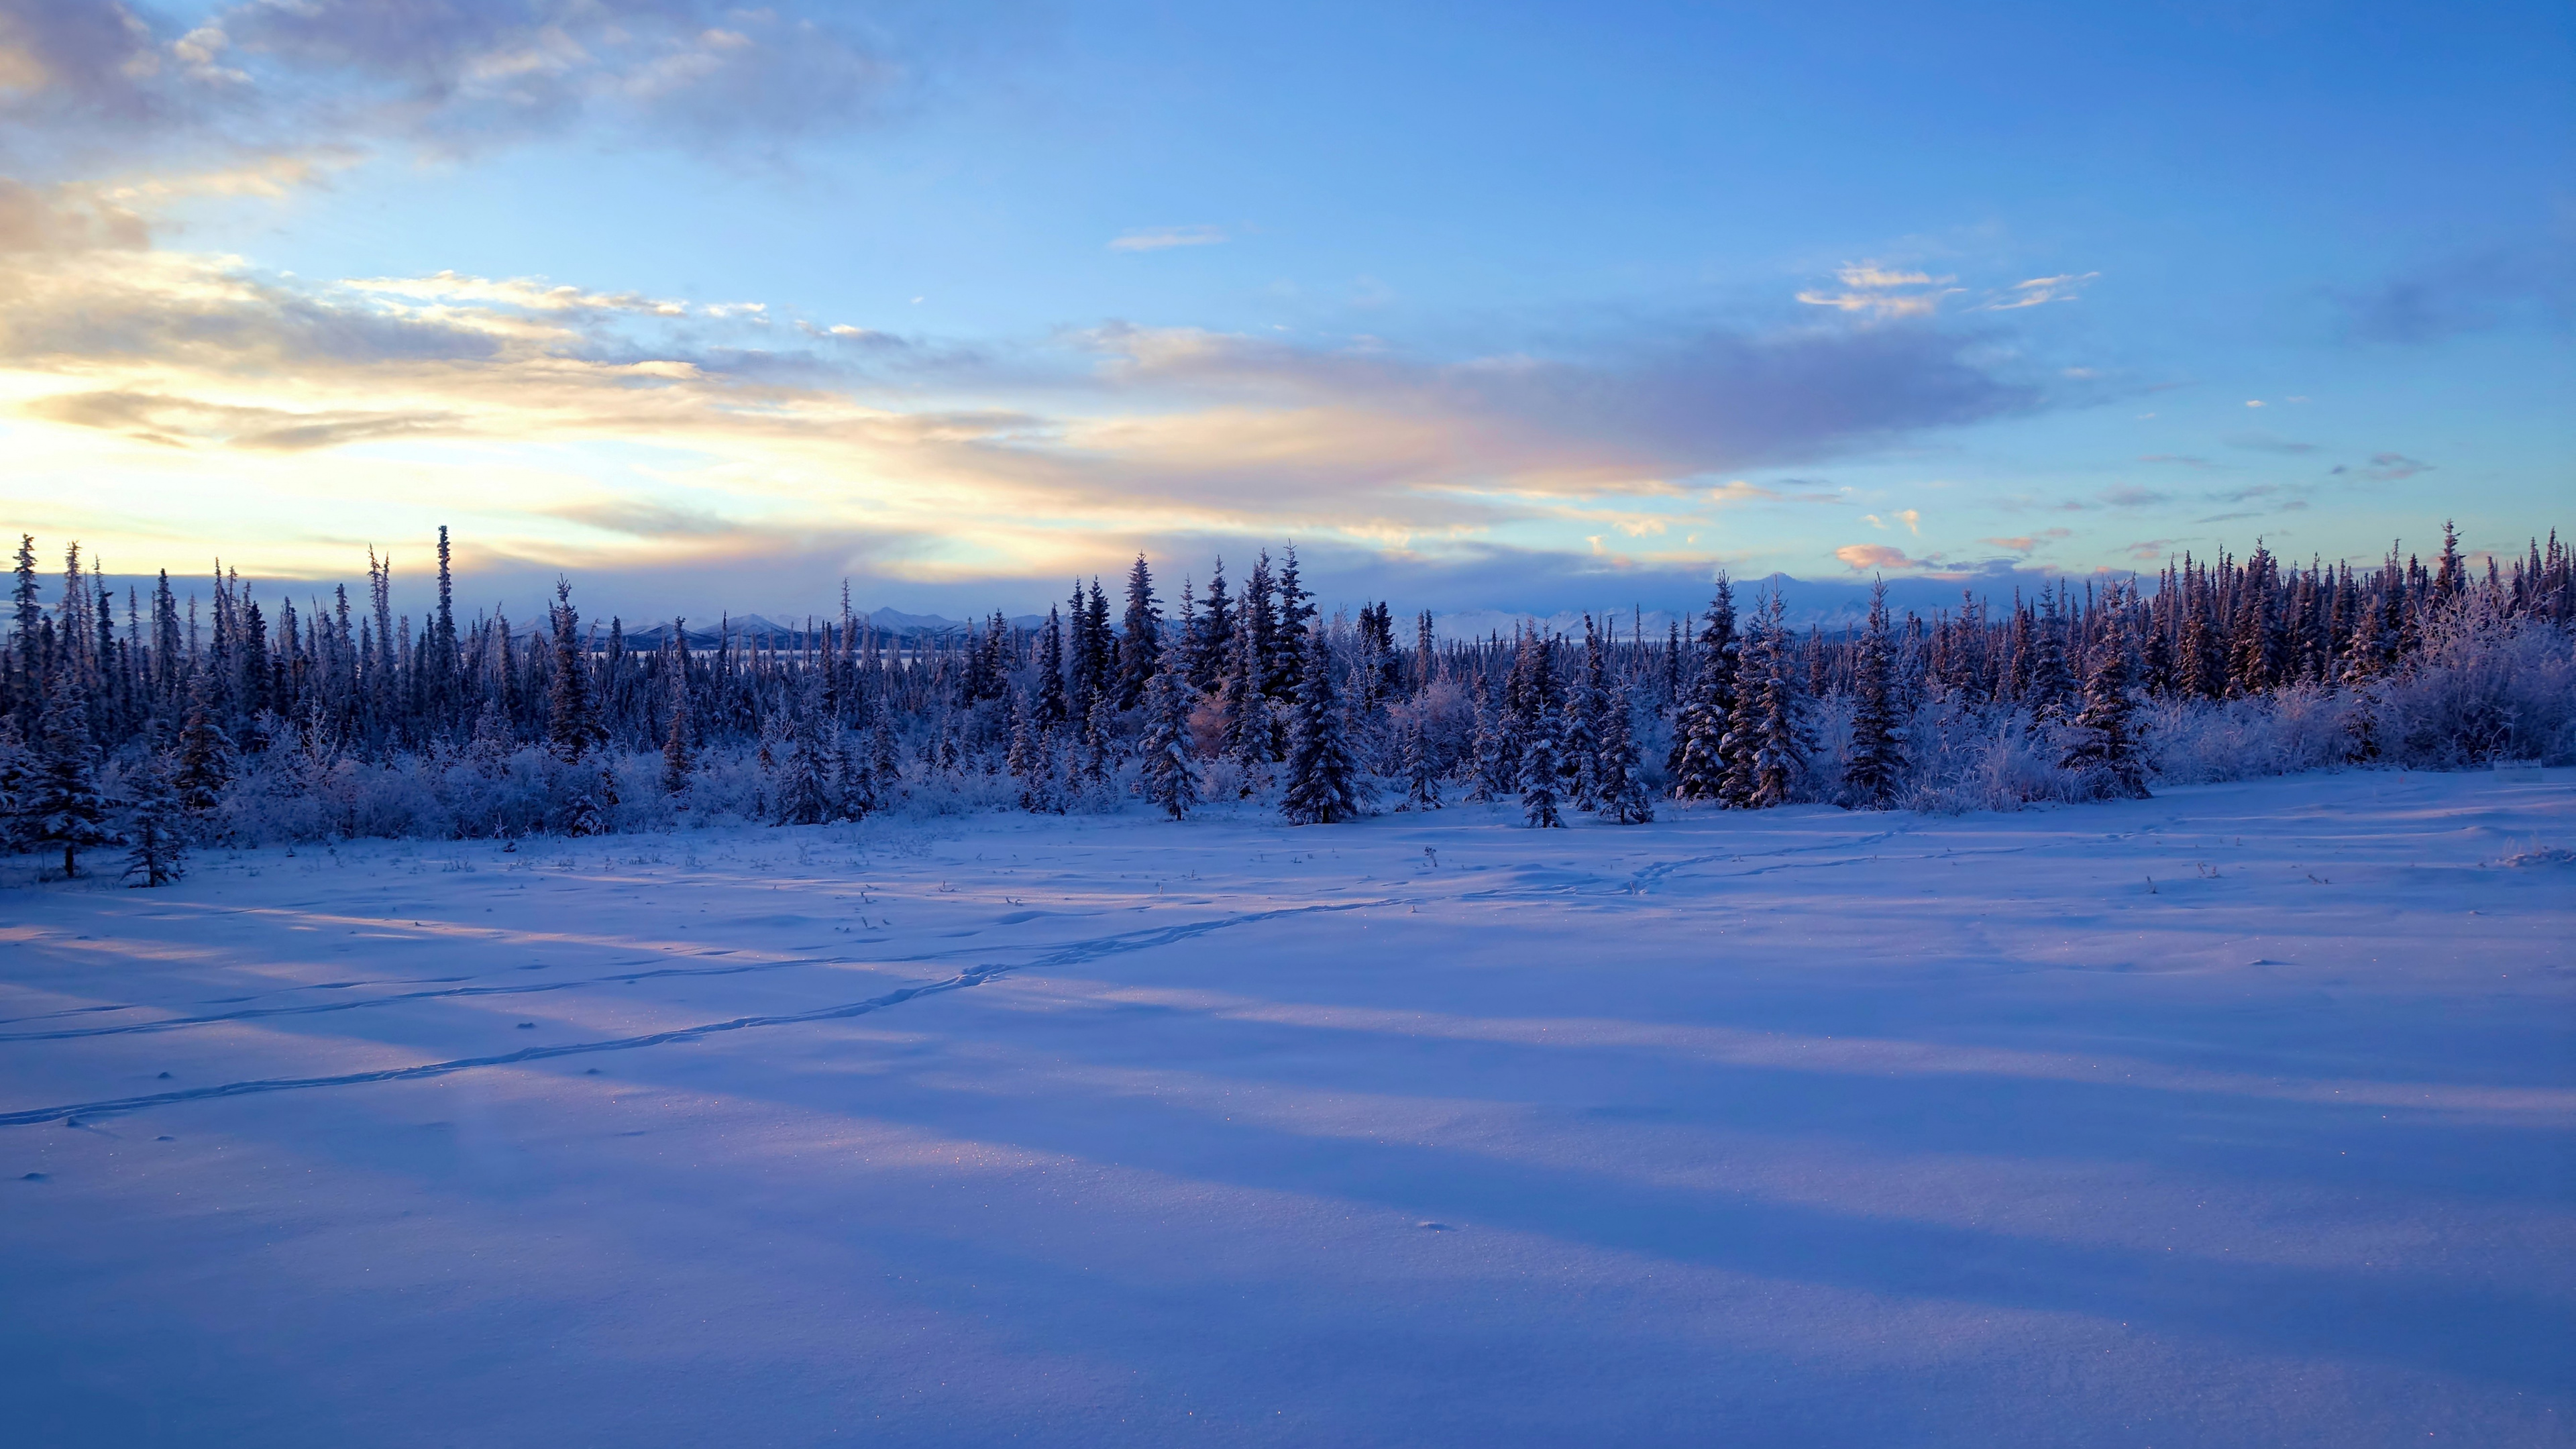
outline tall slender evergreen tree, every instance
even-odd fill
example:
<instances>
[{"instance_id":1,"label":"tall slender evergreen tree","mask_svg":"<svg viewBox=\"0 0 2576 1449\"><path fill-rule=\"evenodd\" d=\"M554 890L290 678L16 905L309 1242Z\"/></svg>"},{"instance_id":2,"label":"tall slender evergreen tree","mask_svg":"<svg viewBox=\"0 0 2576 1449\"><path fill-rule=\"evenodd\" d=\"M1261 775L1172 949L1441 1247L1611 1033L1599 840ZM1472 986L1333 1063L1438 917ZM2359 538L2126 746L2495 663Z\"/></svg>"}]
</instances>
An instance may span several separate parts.
<instances>
[{"instance_id":1,"label":"tall slender evergreen tree","mask_svg":"<svg viewBox=\"0 0 2576 1449\"><path fill-rule=\"evenodd\" d=\"M1884 581L1873 583L1869 615L1854 662L1852 735L1842 782L1847 801L1858 808L1885 809L1892 803L1905 763L1898 708L1891 686L1893 656Z\"/></svg>"},{"instance_id":2,"label":"tall slender evergreen tree","mask_svg":"<svg viewBox=\"0 0 2576 1449\"><path fill-rule=\"evenodd\" d=\"M1192 692L1176 652L1167 652L1161 666L1150 679L1143 700L1146 724L1140 755L1140 781L1146 799L1174 820L1181 820L1198 802L1196 762L1192 755L1189 722Z\"/></svg>"},{"instance_id":3,"label":"tall slender evergreen tree","mask_svg":"<svg viewBox=\"0 0 2576 1449\"><path fill-rule=\"evenodd\" d=\"M1293 824L1327 824L1354 818L1359 812L1355 765L1343 732L1343 719L1335 686L1332 653L1321 626L1307 629L1303 673L1294 711L1282 811Z\"/></svg>"}]
</instances>

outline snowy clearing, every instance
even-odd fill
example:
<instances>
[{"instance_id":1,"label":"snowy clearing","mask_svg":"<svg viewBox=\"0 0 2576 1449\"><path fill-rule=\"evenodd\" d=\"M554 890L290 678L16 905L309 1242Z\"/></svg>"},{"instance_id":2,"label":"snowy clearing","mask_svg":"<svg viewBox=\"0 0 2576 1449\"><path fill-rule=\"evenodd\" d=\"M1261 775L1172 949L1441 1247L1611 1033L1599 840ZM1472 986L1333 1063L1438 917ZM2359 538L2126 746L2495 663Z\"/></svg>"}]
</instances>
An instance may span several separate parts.
<instances>
[{"instance_id":1,"label":"snowy clearing","mask_svg":"<svg viewBox=\"0 0 2576 1449\"><path fill-rule=\"evenodd\" d=\"M1501 807L1291 831L1268 819L1030 818L460 845L379 843L205 856L179 887L21 886L0 893L0 1388L20 1444L1577 1443L2325 1445L2576 1442L2576 864L2576 770L2537 779L2360 772L2172 790L2153 800L1992 816L1682 811L1653 826L1530 833Z\"/></svg>"}]
</instances>

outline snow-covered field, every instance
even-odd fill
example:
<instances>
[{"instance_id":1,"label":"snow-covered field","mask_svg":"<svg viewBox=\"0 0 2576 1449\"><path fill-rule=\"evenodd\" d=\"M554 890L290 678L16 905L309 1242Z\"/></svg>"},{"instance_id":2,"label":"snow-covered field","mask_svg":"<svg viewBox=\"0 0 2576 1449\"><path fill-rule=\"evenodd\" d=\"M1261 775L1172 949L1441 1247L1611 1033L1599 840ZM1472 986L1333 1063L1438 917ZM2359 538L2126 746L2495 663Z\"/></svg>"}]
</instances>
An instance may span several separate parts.
<instances>
[{"instance_id":1,"label":"snow-covered field","mask_svg":"<svg viewBox=\"0 0 2576 1449\"><path fill-rule=\"evenodd\" d=\"M207 857L173 890L18 885L0 903L0 1439L30 1445L784 1444L857 1443L2534 1445L2576 1442L2576 873L2576 771L2539 780L2361 773L2176 790L2148 802L1954 818L1795 809L1533 834L1482 807L1292 831L1267 820L989 819L494 845L378 844Z\"/></svg>"}]
</instances>

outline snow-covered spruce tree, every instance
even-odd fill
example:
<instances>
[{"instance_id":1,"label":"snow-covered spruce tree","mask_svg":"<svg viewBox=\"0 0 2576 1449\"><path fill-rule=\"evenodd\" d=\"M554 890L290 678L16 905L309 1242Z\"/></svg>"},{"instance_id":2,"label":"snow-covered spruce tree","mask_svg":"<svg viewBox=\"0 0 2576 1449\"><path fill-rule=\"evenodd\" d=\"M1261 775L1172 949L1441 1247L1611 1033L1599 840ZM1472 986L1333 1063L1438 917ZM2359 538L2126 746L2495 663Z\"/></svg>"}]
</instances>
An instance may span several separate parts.
<instances>
[{"instance_id":1,"label":"snow-covered spruce tree","mask_svg":"<svg viewBox=\"0 0 2576 1449\"><path fill-rule=\"evenodd\" d=\"M1723 798L1726 768L1721 748L1734 706L1738 652L1731 584L1721 573L1699 642L1697 668L1676 713L1674 736L1667 766L1673 796L1684 801Z\"/></svg>"},{"instance_id":2,"label":"snow-covered spruce tree","mask_svg":"<svg viewBox=\"0 0 2576 1449\"><path fill-rule=\"evenodd\" d=\"M691 726L687 692L684 685L673 688L668 724L663 743L659 785L665 796L680 796L688 790L694 775L694 764L689 741Z\"/></svg>"},{"instance_id":3,"label":"snow-covered spruce tree","mask_svg":"<svg viewBox=\"0 0 2576 1449\"><path fill-rule=\"evenodd\" d=\"M1777 588L1767 597L1756 633L1761 645L1742 691L1750 705L1750 806L1769 809L1792 802L1814 748L1806 722L1794 640L1783 619L1785 604Z\"/></svg>"},{"instance_id":4,"label":"snow-covered spruce tree","mask_svg":"<svg viewBox=\"0 0 2576 1449\"><path fill-rule=\"evenodd\" d=\"M1182 671L1186 665L1178 649L1167 651L1146 687L1142 700L1146 723L1141 749L1140 774L1144 796L1173 820L1181 820L1198 802L1196 761L1192 758L1189 722L1193 694Z\"/></svg>"},{"instance_id":5,"label":"snow-covered spruce tree","mask_svg":"<svg viewBox=\"0 0 2576 1449\"><path fill-rule=\"evenodd\" d=\"M1430 737L1429 727L1422 711L1416 710L1406 718L1401 741L1401 768L1406 784L1405 807L1417 811L1443 809L1439 772Z\"/></svg>"},{"instance_id":6,"label":"snow-covered spruce tree","mask_svg":"<svg viewBox=\"0 0 2576 1449\"><path fill-rule=\"evenodd\" d=\"M1140 703L1145 689L1159 668L1162 654L1161 616L1146 558L1140 551L1128 577L1121 638L1117 642L1118 710L1135 709Z\"/></svg>"},{"instance_id":7,"label":"snow-covered spruce tree","mask_svg":"<svg viewBox=\"0 0 2576 1449\"><path fill-rule=\"evenodd\" d=\"M1080 774L1083 785L1091 791L1105 791L1117 770L1119 745L1115 699L1106 687L1094 694L1081 736Z\"/></svg>"},{"instance_id":8,"label":"snow-covered spruce tree","mask_svg":"<svg viewBox=\"0 0 2576 1449\"><path fill-rule=\"evenodd\" d=\"M822 823L834 815L828 783L831 766L812 699L800 699L794 706L784 750L778 758L778 778L773 790L773 825L810 825Z\"/></svg>"},{"instance_id":9,"label":"snow-covered spruce tree","mask_svg":"<svg viewBox=\"0 0 2576 1449\"><path fill-rule=\"evenodd\" d=\"M1037 664L1037 691L1031 706L1031 725L1037 736L1046 736L1063 727L1071 716L1065 690L1064 669L1063 624L1058 611L1051 607L1048 620L1041 633Z\"/></svg>"},{"instance_id":10,"label":"snow-covered spruce tree","mask_svg":"<svg viewBox=\"0 0 2576 1449\"><path fill-rule=\"evenodd\" d=\"M2065 732L2069 742L2058 767L2084 776L2092 794L2102 798L2142 799L2149 796L2131 717L2133 709L2124 654L2116 648L2102 650L2086 683L2082 710Z\"/></svg>"},{"instance_id":11,"label":"snow-covered spruce tree","mask_svg":"<svg viewBox=\"0 0 2576 1449\"><path fill-rule=\"evenodd\" d=\"M201 666L190 679L187 710L179 738L175 786L183 809L200 828L209 823L236 768L231 740L221 724L213 669Z\"/></svg>"},{"instance_id":12,"label":"snow-covered spruce tree","mask_svg":"<svg viewBox=\"0 0 2576 1449\"><path fill-rule=\"evenodd\" d=\"M1616 824L1648 824L1655 818L1652 797L1645 784L1633 725L1634 707L1627 690L1614 686L1608 689L1602 718L1602 736L1598 758L1598 787L1602 817Z\"/></svg>"},{"instance_id":13,"label":"snow-covered spruce tree","mask_svg":"<svg viewBox=\"0 0 2576 1449\"><path fill-rule=\"evenodd\" d=\"M63 853L63 872L66 878L78 877L78 851L113 844L116 838L108 826L107 802L97 784L94 751L87 721L87 704L71 681L71 669L57 665L47 688L35 769L24 816L28 841L40 847L59 847Z\"/></svg>"},{"instance_id":14,"label":"snow-covered spruce tree","mask_svg":"<svg viewBox=\"0 0 2576 1449\"><path fill-rule=\"evenodd\" d=\"M31 797L33 766L31 753L26 746L17 719L12 715L0 715L0 849L13 851L22 848L26 809Z\"/></svg>"},{"instance_id":15,"label":"snow-covered spruce tree","mask_svg":"<svg viewBox=\"0 0 2576 1449\"><path fill-rule=\"evenodd\" d=\"M1585 615L1585 655L1581 670L1566 693L1560 738L1560 765L1569 798L1576 810L1595 811L1600 803L1596 781L1600 740L1595 721L1606 706L1606 671L1600 636L1590 614Z\"/></svg>"},{"instance_id":16,"label":"snow-covered spruce tree","mask_svg":"<svg viewBox=\"0 0 2576 1449\"><path fill-rule=\"evenodd\" d=\"M1885 809L1891 805L1906 762L1899 713L1891 687L1892 653L1884 582L1874 582L1867 624L1854 659L1851 742L1842 782L1846 803L1857 809Z\"/></svg>"},{"instance_id":17,"label":"snow-covered spruce tree","mask_svg":"<svg viewBox=\"0 0 2576 1449\"><path fill-rule=\"evenodd\" d=\"M1562 753L1558 734L1563 713L1553 667L1552 644L1531 632L1523 637L1521 657L1515 667L1521 674L1520 790L1525 822L1531 828L1561 828L1560 802L1563 783Z\"/></svg>"},{"instance_id":18,"label":"snow-covered spruce tree","mask_svg":"<svg viewBox=\"0 0 2576 1449\"><path fill-rule=\"evenodd\" d=\"M1266 786L1271 776L1270 743L1274 733L1269 702L1256 688L1238 691L1228 690L1228 741L1225 757L1237 766L1241 796L1247 798Z\"/></svg>"},{"instance_id":19,"label":"snow-covered spruce tree","mask_svg":"<svg viewBox=\"0 0 2576 1449\"><path fill-rule=\"evenodd\" d=\"M2030 711L2034 727L2063 719L2072 706L2075 688L2068 657L2062 591L2043 589L2031 645L2032 650L2022 685L2022 699Z\"/></svg>"},{"instance_id":20,"label":"snow-covered spruce tree","mask_svg":"<svg viewBox=\"0 0 2576 1449\"><path fill-rule=\"evenodd\" d=\"M578 614L570 602L570 580L559 579L551 619L553 635L553 673L548 695L548 746L556 758L568 765L578 764L588 750L605 739L594 706L586 648L578 633Z\"/></svg>"},{"instance_id":21,"label":"snow-covered spruce tree","mask_svg":"<svg viewBox=\"0 0 2576 1449\"><path fill-rule=\"evenodd\" d=\"M1502 772L1499 712L1491 702L1485 676L1480 670L1472 680L1472 705L1475 723L1468 762L1469 789L1465 799L1468 803L1492 803L1510 790L1510 783Z\"/></svg>"},{"instance_id":22,"label":"snow-covered spruce tree","mask_svg":"<svg viewBox=\"0 0 2576 1449\"><path fill-rule=\"evenodd\" d=\"M129 846L122 878L130 881L140 875L139 887L156 888L170 884L185 875L185 835L183 813L167 772L159 758L148 755L125 777L127 815L124 834Z\"/></svg>"},{"instance_id":23,"label":"snow-covered spruce tree","mask_svg":"<svg viewBox=\"0 0 2576 1449\"><path fill-rule=\"evenodd\" d=\"M857 730L837 729L838 738L834 747L831 791L836 807L836 818L854 822L863 820L880 808L873 767L868 755L865 737Z\"/></svg>"},{"instance_id":24,"label":"snow-covered spruce tree","mask_svg":"<svg viewBox=\"0 0 2576 1449\"><path fill-rule=\"evenodd\" d=\"M869 757L875 801L878 809L891 808L901 796L904 784L891 708L881 700L877 706L869 741Z\"/></svg>"},{"instance_id":25,"label":"snow-covered spruce tree","mask_svg":"<svg viewBox=\"0 0 2576 1449\"><path fill-rule=\"evenodd\" d=\"M1281 810L1295 824L1328 824L1351 819L1359 813L1354 764L1343 731L1343 719L1333 680L1334 667L1329 645L1320 622L1306 630L1303 673L1291 718L1291 740Z\"/></svg>"}]
</instances>

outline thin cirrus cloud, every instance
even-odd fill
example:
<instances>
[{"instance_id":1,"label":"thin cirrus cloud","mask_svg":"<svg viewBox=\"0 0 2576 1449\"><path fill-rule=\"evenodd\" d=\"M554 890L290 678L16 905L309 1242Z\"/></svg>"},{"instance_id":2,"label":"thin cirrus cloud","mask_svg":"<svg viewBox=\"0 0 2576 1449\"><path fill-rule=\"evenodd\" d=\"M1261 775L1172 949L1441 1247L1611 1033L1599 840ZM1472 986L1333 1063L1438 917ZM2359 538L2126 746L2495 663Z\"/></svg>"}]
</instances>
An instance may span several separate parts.
<instances>
[{"instance_id":1,"label":"thin cirrus cloud","mask_svg":"<svg viewBox=\"0 0 2576 1449\"><path fill-rule=\"evenodd\" d=\"M1222 244L1232 239L1226 231L1213 225L1184 226L1140 229L1125 233L1108 243L1109 250L1125 252L1147 252Z\"/></svg>"},{"instance_id":2,"label":"thin cirrus cloud","mask_svg":"<svg viewBox=\"0 0 2576 1449\"><path fill-rule=\"evenodd\" d=\"M2350 475L2373 481L2400 481L2433 470L2434 465L2396 452L2381 452L2373 455L2368 464L2357 468L2339 464L2330 470L2330 475Z\"/></svg>"},{"instance_id":3,"label":"thin cirrus cloud","mask_svg":"<svg viewBox=\"0 0 2576 1449\"><path fill-rule=\"evenodd\" d=\"M1957 278L1886 267L1873 262L1844 265L1835 272L1839 290L1805 289L1794 294L1797 302L1876 319L1927 319L1937 312L1943 299L1964 290L1950 284Z\"/></svg>"},{"instance_id":4,"label":"thin cirrus cloud","mask_svg":"<svg viewBox=\"0 0 2576 1449\"><path fill-rule=\"evenodd\" d=\"M300 145L395 139L455 154L599 121L628 138L704 147L786 138L862 125L905 103L936 51L930 35L895 35L876 17L864 28L828 6L800 14L692 0L451 0L437 5L391 5L368 0L256 0L219 8L185 29L112 0L0 0L0 117L38 139L40 153L130 153L148 141L179 148L292 150Z\"/></svg>"}]
</instances>

